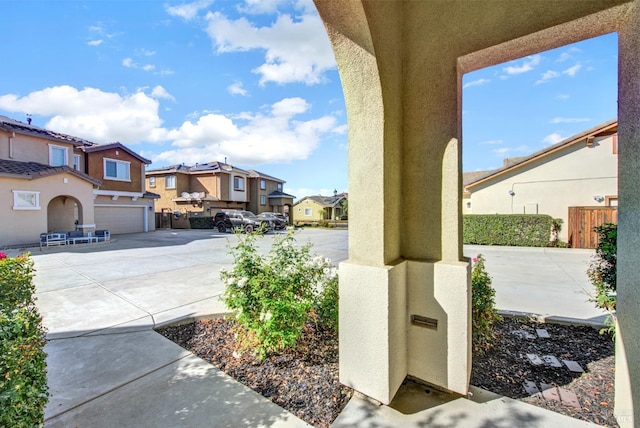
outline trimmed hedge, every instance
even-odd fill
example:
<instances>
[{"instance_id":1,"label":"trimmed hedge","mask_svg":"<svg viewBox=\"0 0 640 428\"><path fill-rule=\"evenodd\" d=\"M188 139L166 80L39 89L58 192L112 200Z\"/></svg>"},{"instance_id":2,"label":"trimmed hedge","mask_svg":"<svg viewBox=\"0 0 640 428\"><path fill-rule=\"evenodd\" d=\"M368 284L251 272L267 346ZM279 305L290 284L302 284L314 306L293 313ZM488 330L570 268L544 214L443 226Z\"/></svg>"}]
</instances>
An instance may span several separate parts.
<instances>
[{"instance_id":1,"label":"trimmed hedge","mask_svg":"<svg viewBox=\"0 0 640 428\"><path fill-rule=\"evenodd\" d=\"M190 229L213 229L214 227L213 221L213 217L209 216L201 217L189 217Z\"/></svg>"},{"instance_id":2,"label":"trimmed hedge","mask_svg":"<svg viewBox=\"0 0 640 428\"><path fill-rule=\"evenodd\" d=\"M555 219L548 215L514 214L492 214L486 215L480 214L463 215L463 243L479 245L514 246L543 247L552 246L551 237Z\"/></svg>"},{"instance_id":3,"label":"trimmed hedge","mask_svg":"<svg viewBox=\"0 0 640 428\"><path fill-rule=\"evenodd\" d=\"M44 411L49 395L46 374L45 332L34 299L35 286L32 281L33 273L33 262L28 255L0 260L0 426L15 427L36 427L44 425Z\"/></svg>"}]
</instances>

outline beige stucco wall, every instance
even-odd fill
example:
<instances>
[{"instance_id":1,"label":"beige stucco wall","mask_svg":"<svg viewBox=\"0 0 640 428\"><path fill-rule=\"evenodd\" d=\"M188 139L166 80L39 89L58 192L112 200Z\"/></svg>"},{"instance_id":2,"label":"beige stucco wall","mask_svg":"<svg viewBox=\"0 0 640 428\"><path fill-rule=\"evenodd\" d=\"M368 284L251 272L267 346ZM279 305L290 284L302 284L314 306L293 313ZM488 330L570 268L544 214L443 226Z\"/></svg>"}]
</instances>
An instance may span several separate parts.
<instances>
[{"instance_id":1,"label":"beige stucco wall","mask_svg":"<svg viewBox=\"0 0 640 428\"><path fill-rule=\"evenodd\" d=\"M560 236L560 240L567 241L568 219L568 207L577 206L605 206L605 201L597 202L593 196L617 196L617 179L618 157L613 152L613 136L595 138L594 144L589 148L584 142L577 143L565 149L490 180L472 187L470 214L545 214L564 220ZM514 195L509 195L512 190Z\"/></svg>"},{"instance_id":2,"label":"beige stucco wall","mask_svg":"<svg viewBox=\"0 0 640 428\"><path fill-rule=\"evenodd\" d=\"M324 212L324 208L316 202L310 199L306 199L294 205L293 210L293 221L296 222L314 221L318 221L324 218L324 214L321 215L320 211ZM312 211L309 216L305 215L305 210L309 209Z\"/></svg>"},{"instance_id":3,"label":"beige stucco wall","mask_svg":"<svg viewBox=\"0 0 640 428\"><path fill-rule=\"evenodd\" d=\"M19 245L39 242L40 233L56 230L59 226L66 230L73 230L73 217L63 224L60 219L53 218L54 223L49 228L48 219L48 214L49 203L59 196L70 196L65 205L76 203L81 211L80 221L86 223L94 223L93 200L93 184L67 173L63 173L35 180L14 179L3 177L0 181L0 194L4 196L0 197L0 216L3 220L0 226L0 245ZM30 191L39 191L40 210L13 210L13 190Z\"/></svg>"},{"instance_id":4,"label":"beige stucco wall","mask_svg":"<svg viewBox=\"0 0 640 428\"><path fill-rule=\"evenodd\" d=\"M68 154L67 165L72 165L74 144L55 141L17 134L14 137L12 133L0 130L0 158L26 162L34 162L49 165L49 145L64 147L68 148Z\"/></svg>"}]
</instances>

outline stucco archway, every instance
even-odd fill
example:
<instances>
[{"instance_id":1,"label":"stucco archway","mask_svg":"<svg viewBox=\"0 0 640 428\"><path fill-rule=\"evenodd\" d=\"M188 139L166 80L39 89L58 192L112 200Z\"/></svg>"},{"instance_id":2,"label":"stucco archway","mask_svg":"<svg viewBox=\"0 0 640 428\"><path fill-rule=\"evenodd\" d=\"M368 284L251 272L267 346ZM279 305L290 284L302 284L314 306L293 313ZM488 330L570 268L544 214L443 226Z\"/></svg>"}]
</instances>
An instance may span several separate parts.
<instances>
[{"instance_id":1,"label":"stucco archway","mask_svg":"<svg viewBox=\"0 0 640 428\"><path fill-rule=\"evenodd\" d=\"M83 224L83 206L79 200L69 195L60 195L51 199L47 206L47 232L62 231L74 231L77 224Z\"/></svg>"},{"instance_id":2,"label":"stucco archway","mask_svg":"<svg viewBox=\"0 0 640 428\"><path fill-rule=\"evenodd\" d=\"M349 125L349 185L350 197L349 260L340 266L340 381L384 403L389 403L407 374L456 392L466 393L470 373L469 266L462 256L461 229L461 75L466 72L616 30L620 35L619 104L619 224L618 305L620 325L617 346L616 410L625 424L640 419L632 397L640 397L640 322L637 260L640 250L640 188L633 183L640 182L640 127L636 126L640 111L640 41L640 0L575 0L540 2L461 1L399 2L341 0L314 0L334 48L343 86ZM372 222L386 227L370 229Z\"/></svg>"}]
</instances>

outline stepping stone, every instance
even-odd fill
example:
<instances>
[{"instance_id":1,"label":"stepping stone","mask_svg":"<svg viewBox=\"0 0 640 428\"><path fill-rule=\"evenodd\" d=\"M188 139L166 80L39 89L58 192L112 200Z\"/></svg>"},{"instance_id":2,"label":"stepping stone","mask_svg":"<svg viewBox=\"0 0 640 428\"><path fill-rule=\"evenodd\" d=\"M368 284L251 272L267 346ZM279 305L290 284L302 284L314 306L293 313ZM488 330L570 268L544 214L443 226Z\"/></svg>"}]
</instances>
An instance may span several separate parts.
<instances>
[{"instance_id":1,"label":"stepping stone","mask_svg":"<svg viewBox=\"0 0 640 428\"><path fill-rule=\"evenodd\" d=\"M515 330L511 332L511 333L517 336L522 339L534 339L537 337L536 336L529 332L524 330Z\"/></svg>"},{"instance_id":2,"label":"stepping stone","mask_svg":"<svg viewBox=\"0 0 640 428\"><path fill-rule=\"evenodd\" d=\"M562 404L576 408L580 409L581 407L576 394L568 389L558 388L558 393L559 393Z\"/></svg>"},{"instance_id":3,"label":"stepping stone","mask_svg":"<svg viewBox=\"0 0 640 428\"><path fill-rule=\"evenodd\" d=\"M536 334L537 332L538 337L543 338L549 338L550 336L547 330L545 329L536 329Z\"/></svg>"},{"instance_id":4,"label":"stepping stone","mask_svg":"<svg viewBox=\"0 0 640 428\"><path fill-rule=\"evenodd\" d=\"M531 381L525 380L523 384L523 386L527 394L532 395L536 395L540 393L540 391L537 386L535 382Z\"/></svg>"},{"instance_id":5,"label":"stepping stone","mask_svg":"<svg viewBox=\"0 0 640 428\"><path fill-rule=\"evenodd\" d=\"M549 355L547 355L542 357L542 358L546 365L558 368L562 366L562 365L555 356Z\"/></svg>"},{"instance_id":6,"label":"stepping stone","mask_svg":"<svg viewBox=\"0 0 640 428\"><path fill-rule=\"evenodd\" d=\"M538 355L534 354L527 354L526 353L527 357L533 365L541 365L544 363L543 361Z\"/></svg>"},{"instance_id":7,"label":"stepping stone","mask_svg":"<svg viewBox=\"0 0 640 428\"><path fill-rule=\"evenodd\" d=\"M580 373L584 372L583 368L576 362L571 360L563 360L563 362L567 367L570 371Z\"/></svg>"},{"instance_id":8,"label":"stepping stone","mask_svg":"<svg viewBox=\"0 0 640 428\"><path fill-rule=\"evenodd\" d=\"M543 397L547 400L552 401L561 401L560 398L558 391L554 386L544 383L541 382L540 385L542 392Z\"/></svg>"}]
</instances>

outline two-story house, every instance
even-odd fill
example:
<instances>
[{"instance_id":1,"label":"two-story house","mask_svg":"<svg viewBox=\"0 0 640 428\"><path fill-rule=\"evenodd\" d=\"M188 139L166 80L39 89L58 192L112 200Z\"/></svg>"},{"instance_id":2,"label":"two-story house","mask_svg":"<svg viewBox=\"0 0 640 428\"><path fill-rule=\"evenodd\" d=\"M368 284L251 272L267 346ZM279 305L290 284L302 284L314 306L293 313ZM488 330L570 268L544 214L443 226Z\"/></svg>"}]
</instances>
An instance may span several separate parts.
<instances>
[{"instance_id":1,"label":"two-story house","mask_svg":"<svg viewBox=\"0 0 640 428\"><path fill-rule=\"evenodd\" d=\"M285 181L278 178L253 170L249 170L249 180L250 198L248 206L249 210L257 214L264 212L269 212L285 214L290 218L289 214L292 210L293 201L295 197L282 191Z\"/></svg>"},{"instance_id":2,"label":"two-story house","mask_svg":"<svg viewBox=\"0 0 640 428\"><path fill-rule=\"evenodd\" d=\"M0 206L0 217L4 220L0 225L0 246L32 244L38 242L40 233L47 232L81 230L87 233L97 229L109 229L112 234L154 230L153 195L144 192L144 165L150 163L120 144L101 146L83 139L55 132L26 123L0 116L0 194L4 195L0 200L4 201ZM126 204L121 200L120 205L145 205L138 209L140 227L134 229L111 220L111 215L104 215L95 205L111 205L116 201L112 198L129 195ZM104 197L111 198L109 202L103 201Z\"/></svg>"},{"instance_id":3,"label":"two-story house","mask_svg":"<svg viewBox=\"0 0 640 428\"><path fill-rule=\"evenodd\" d=\"M160 196L155 206L158 213L181 215L198 215L213 216L218 209L238 209L249 210L257 214L265 211L287 213L287 207L292 206L293 198L282 191L283 180L250 170L244 170L222 162L215 161L191 166L181 164L146 171L146 187Z\"/></svg>"}]
</instances>

